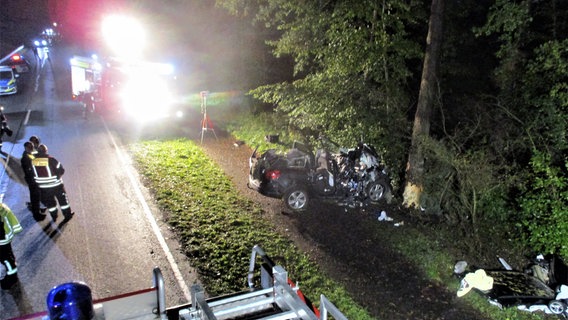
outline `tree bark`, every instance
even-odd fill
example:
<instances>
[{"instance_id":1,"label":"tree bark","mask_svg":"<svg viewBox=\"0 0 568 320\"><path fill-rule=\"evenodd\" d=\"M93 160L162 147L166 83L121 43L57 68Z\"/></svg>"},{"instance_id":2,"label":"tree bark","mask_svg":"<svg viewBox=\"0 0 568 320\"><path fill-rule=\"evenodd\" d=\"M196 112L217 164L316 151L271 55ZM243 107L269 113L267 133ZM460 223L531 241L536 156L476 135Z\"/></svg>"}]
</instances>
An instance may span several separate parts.
<instances>
[{"instance_id":1,"label":"tree bark","mask_svg":"<svg viewBox=\"0 0 568 320\"><path fill-rule=\"evenodd\" d=\"M444 0L432 0L428 35L426 40L427 44L424 58L422 75L416 113L414 120L413 130L411 143L406 170L406 183L404 193L404 206L409 207L420 208L420 199L423 191L424 179L424 156L423 143L425 138L429 136L430 130L431 113L433 108L439 60L443 33L443 20Z\"/></svg>"}]
</instances>

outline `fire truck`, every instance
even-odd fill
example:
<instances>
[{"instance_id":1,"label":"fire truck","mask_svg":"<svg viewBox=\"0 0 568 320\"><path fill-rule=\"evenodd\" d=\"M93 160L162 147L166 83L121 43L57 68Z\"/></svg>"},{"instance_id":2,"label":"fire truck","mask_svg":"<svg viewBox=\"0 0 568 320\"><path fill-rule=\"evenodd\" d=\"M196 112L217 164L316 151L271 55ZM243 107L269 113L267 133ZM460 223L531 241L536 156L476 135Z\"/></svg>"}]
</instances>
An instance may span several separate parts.
<instances>
[{"instance_id":1,"label":"fire truck","mask_svg":"<svg viewBox=\"0 0 568 320\"><path fill-rule=\"evenodd\" d=\"M176 94L176 85L172 67L166 64L143 61L132 61L110 57L105 59L100 59L95 55L89 57L76 55L70 60L71 72L71 83L72 99L80 102L84 102L85 97L92 99L99 109L113 113L122 115L126 118L142 122L166 118L181 118L184 114Z\"/></svg>"},{"instance_id":2,"label":"fire truck","mask_svg":"<svg viewBox=\"0 0 568 320\"><path fill-rule=\"evenodd\" d=\"M91 57L74 56L70 61L71 71L71 81L72 97L75 101L82 94L86 92L96 92L100 90L102 73L102 65L95 56Z\"/></svg>"},{"instance_id":3,"label":"fire truck","mask_svg":"<svg viewBox=\"0 0 568 320\"><path fill-rule=\"evenodd\" d=\"M254 319L275 320L295 319L300 320L325 320L329 317L338 320L347 320L340 310L329 301L324 295L320 296L319 308L316 308L293 281L289 279L286 270L281 266L274 263L259 246L255 246L252 251L247 278L249 289L243 292L208 298L199 284L193 285L191 289L191 302L173 307L166 308L164 280L159 268L153 269L153 286L147 289L93 302L90 289L86 284L79 282L71 282L54 287L47 295L47 311L25 317L24 319L50 320L69 319L114 319L118 320L133 319L190 320L216 320L237 319L250 320Z\"/></svg>"}]
</instances>

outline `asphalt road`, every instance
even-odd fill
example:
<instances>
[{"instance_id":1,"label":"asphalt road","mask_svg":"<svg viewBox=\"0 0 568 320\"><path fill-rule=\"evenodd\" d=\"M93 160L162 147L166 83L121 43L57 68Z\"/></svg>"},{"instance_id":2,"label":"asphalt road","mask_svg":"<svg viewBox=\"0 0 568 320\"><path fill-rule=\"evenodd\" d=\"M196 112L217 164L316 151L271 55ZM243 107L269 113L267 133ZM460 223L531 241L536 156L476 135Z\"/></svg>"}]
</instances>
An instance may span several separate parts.
<instances>
[{"instance_id":1,"label":"asphalt road","mask_svg":"<svg viewBox=\"0 0 568 320\"><path fill-rule=\"evenodd\" d=\"M0 197L16 214L25 230L11 242L18 264L19 286L10 290L0 290L0 319L8 319L44 311L46 295L52 287L70 281L82 281L91 287L94 300L152 287L152 267L160 266L166 283L167 307L189 301L188 287L197 280L194 272L179 252L177 242L171 237L158 209L154 206L148 191L143 188L122 144L123 138L113 127L98 115L88 120L83 119L79 104L71 100L69 59L73 53L65 48L56 46L44 60L34 61L33 55L27 58L33 62L34 71L20 78L20 91L17 95L0 97L0 105L5 105L5 113L14 132L13 137L4 137L3 152L9 154L0 173ZM53 223L49 217L39 223L33 219L25 204L29 199L28 189L23 180L20 163L24 143L32 135L37 135L49 149L49 153L60 161L66 170L63 180L75 215L67 224L61 225L62 215Z\"/></svg>"}]
</instances>

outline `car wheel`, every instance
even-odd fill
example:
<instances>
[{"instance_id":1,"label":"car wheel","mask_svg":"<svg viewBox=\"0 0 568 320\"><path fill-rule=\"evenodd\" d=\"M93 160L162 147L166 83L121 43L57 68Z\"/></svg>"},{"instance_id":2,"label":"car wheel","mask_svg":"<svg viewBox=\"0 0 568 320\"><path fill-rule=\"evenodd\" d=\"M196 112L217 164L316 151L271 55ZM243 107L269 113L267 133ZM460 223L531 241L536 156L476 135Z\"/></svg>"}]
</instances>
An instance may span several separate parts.
<instances>
[{"instance_id":1,"label":"car wheel","mask_svg":"<svg viewBox=\"0 0 568 320\"><path fill-rule=\"evenodd\" d=\"M558 300L553 300L549 302L548 306L550 310L553 314L563 314L566 310L566 305L562 302Z\"/></svg>"},{"instance_id":2,"label":"car wheel","mask_svg":"<svg viewBox=\"0 0 568 320\"><path fill-rule=\"evenodd\" d=\"M293 187L287 191L284 195L283 199L285 203L288 208L294 211L302 211L307 209L310 199L306 189L299 187Z\"/></svg>"},{"instance_id":3,"label":"car wheel","mask_svg":"<svg viewBox=\"0 0 568 320\"><path fill-rule=\"evenodd\" d=\"M373 181L368 184L367 189L367 193L369 197L369 199L373 202L377 202L384 198L390 191L390 188L386 182L382 181Z\"/></svg>"}]
</instances>

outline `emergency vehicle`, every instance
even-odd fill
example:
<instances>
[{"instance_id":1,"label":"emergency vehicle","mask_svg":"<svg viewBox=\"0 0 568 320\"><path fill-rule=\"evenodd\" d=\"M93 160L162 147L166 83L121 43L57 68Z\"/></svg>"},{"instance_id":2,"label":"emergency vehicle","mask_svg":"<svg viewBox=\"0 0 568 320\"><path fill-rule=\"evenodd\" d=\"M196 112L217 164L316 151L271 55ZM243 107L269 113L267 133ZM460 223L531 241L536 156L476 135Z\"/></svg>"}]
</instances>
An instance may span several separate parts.
<instances>
[{"instance_id":1,"label":"emergency vehicle","mask_svg":"<svg viewBox=\"0 0 568 320\"><path fill-rule=\"evenodd\" d=\"M19 74L22 73L26 73L30 71L31 69L29 62L24 58L24 56L18 53L14 53L16 54L12 54L9 58L4 64L11 67L14 71L14 72Z\"/></svg>"},{"instance_id":2,"label":"emergency vehicle","mask_svg":"<svg viewBox=\"0 0 568 320\"><path fill-rule=\"evenodd\" d=\"M16 94L18 91L16 76L17 77L12 68L8 66L0 66L0 95Z\"/></svg>"},{"instance_id":3,"label":"emergency vehicle","mask_svg":"<svg viewBox=\"0 0 568 320\"><path fill-rule=\"evenodd\" d=\"M89 57L75 56L70 60L71 70L72 99L79 100L86 93L93 95L96 99L97 104L106 111L122 114L127 118L143 122L165 118L179 118L183 116L183 112L176 100L174 85L173 68L168 65L143 61L129 61L111 57L102 60L95 56Z\"/></svg>"},{"instance_id":4,"label":"emergency vehicle","mask_svg":"<svg viewBox=\"0 0 568 320\"><path fill-rule=\"evenodd\" d=\"M235 319L250 320L254 319L275 320L295 319L300 320L325 320L331 317L336 320L348 320L324 295L320 296L319 308L316 308L293 281L289 279L286 270L281 266L274 263L258 245L252 250L247 279L250 290L207 299L200 285L193 285L191 289L191 302L173 307L166 308L164 280L159 267L153 269L153 286L147 289L93 302L90 289L86 284L79 282L70 282L55 287L46 295L47 311L28 316L23 319L51 320L60 319L113 319L117 320L136 319L189 320L214 320ZM261 263L256 259L262 258Z\"/></svg>"},{"instance_id":5,"label":"emergency vehicle","mask_svg":"<svg viewBox=\"0 0 568 320\"><path fill-rule=\"evenodd\" d=\"M71 71L71 81L72 97L75 101L83 94L88 92L93 93L100 90L101 82L101 76L102 66L96 57L97 56L89 57L74 56L70 61Z\"/></svg>"}]
</instances>

